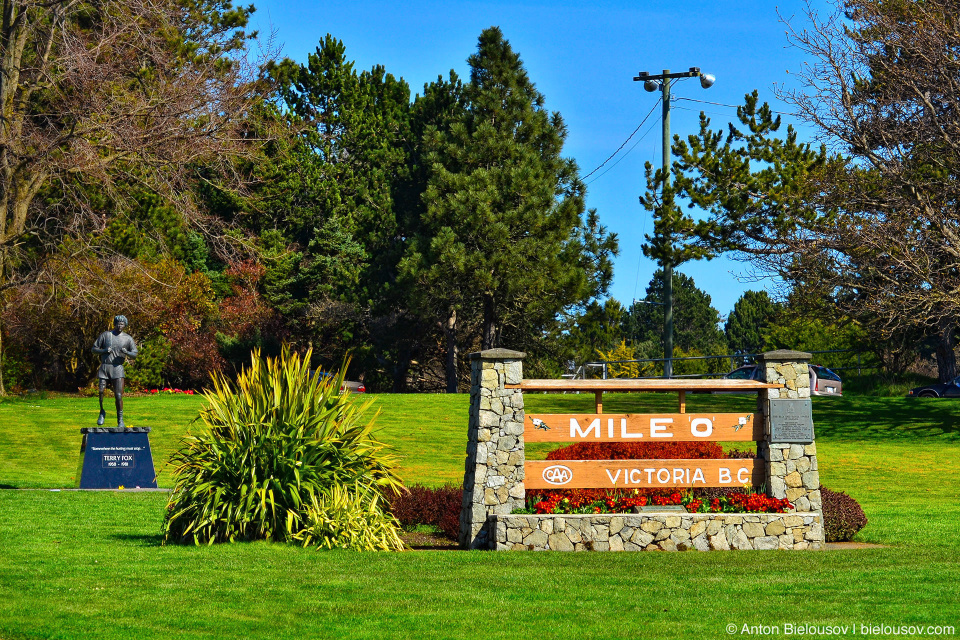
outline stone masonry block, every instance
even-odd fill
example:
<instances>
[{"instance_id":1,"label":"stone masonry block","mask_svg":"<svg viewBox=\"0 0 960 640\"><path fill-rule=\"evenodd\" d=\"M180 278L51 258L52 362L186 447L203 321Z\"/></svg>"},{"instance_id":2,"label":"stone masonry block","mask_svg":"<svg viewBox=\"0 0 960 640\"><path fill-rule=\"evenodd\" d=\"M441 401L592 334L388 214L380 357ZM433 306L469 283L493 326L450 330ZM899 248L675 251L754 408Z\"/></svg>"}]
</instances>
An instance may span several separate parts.
<instances>
[{"instance_id":1,"label":"stone masonry block","mask_svg":"<svg viewBox=\"0 0 960 640\"><path fill-rule=\"evenodd\" d=\"M518 384L522 382L522 365L520 361L509 361L505 363L504 369L505 371L506 384Z\"/></svg>"},{"instance_id":2,"label":"stone masonry block","mask_svg":"<svg viewBox=\"0 0 960 640\"><path fill-rule=\"evenodd\" d=\"M748 538L743 531L738 529L733 538L730 542L730 546L735 549L741 550L748 549L752 549L753 547Z\"/></svg>"},{"instance_id":3,"label":"stone masonry block","mask_svg":"<svg viewBox=\"0 0 960 640\"><path fill-rule=\"evenodd\" d=\"M765 537L760 537L754 540L754 548L758 550L774 550L779 548L779 541L778 537L772 536L763 536Z\"/></svg>"},{"instance_id":4,"label":"stone masonry block","mask_svg":"<svg viewBox=\"0 0 960 640\"><path fill-rule=\"evenodd\" d=\"M523 434L524 430L524 426L521 422L509 421L503 424L503 432L507 435L511 435L518 436Z\"/></svg>"},{"instance_id":5,"label":"stone masonry block","mask_svg":"<svg viewBox=\"0 0 960 640\"><path fill-rule=\"evenodd\" d=\"M809 471L802 474L802 483L805 488L812 491L818 489L820 484L818 471Z\"/></svg>"},{"instance_id":6,"label":"stone masonry block","mask_svg":"<svg viewBox=\"0 0 960 640\"><path fill-rule=\"evenodd\" d=\"M729 543L726 537L723 533L719 533L716 535L708 536L710 549L729 551L730 547Z\"/></svg>"},{"instance_id":7,"label":"stone masonry block","mask_svg":"<svg viewBox=\"0 0 960 640\"><path fill-rule=\"evenodd\" d=\"M769 477L769 493L772 497L780 499L786 497L786 486L782 477L774 476Z\"/></svg>"},{"instance_id":8,"label":"stone masonry block","mask_svg":"<svg viewBox=\"0 0 960 640\"><path fill-rule=\"evenodd\" d=\"M487 429L499 427L501 416L502 415L491 410L480 410L479 415L479 427L482 429Z\"/></svg>"},{"instance_id":9,"label":"stone masonry block","mask_svg":"<svg viewBox=\"0 0 960 640\"><path fill-rule=\"evenodd\" d=\"M558 551L574 551L574 545L566 535L562 533L556 533L548 536L548 540L550 549Z\"/></svg>"},{"instance_id":10,"label":"stone masonry block","mask_svg":"<svg viewBox=\"0 0 960 640\"><path fill-rule=\"evenodd\" d=\"M793 488L789 488L786 493L786 497L791 503L795 503L802 497L806 495L806 490L801 487L797 487Z\"/></svg>"}]
</instances>

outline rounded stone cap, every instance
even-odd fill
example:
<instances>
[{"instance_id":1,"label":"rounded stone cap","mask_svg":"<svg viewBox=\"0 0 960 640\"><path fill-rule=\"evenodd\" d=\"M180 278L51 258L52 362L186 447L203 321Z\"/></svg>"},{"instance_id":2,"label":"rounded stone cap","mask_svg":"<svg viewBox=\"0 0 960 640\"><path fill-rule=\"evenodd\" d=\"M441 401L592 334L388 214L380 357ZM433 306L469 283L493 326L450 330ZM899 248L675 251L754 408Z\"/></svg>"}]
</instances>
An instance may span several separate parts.
<instances>
[{"instance_id":1,"label":"rounded stone cap","mask_svg":"<svg viewBox=\"0 0 960 640\"><path fill-rule=\"evenodd\" d=\"M471 353L469 356L471 360L481 359L484 360L522 360L527 355L523 352L515 351L507 349L497 348Z\"/></svg>"},{"instance_id":2,"label":"rounded stone cap","mask_svg":"<svg viewBox=\"0 0 960 640\"><path fill-rule=\"evenodd\" d=\"M758 360L763 361L781 361L779 362L792 361L809 362L812 358L812 354L807 352L782 349L763 353L758 356Z\"/></svg>"},{"instance_id":3,"label":"rounded stone cap","mask_svg":"<svg viewBox=\"0 0 960 640\"><path fill-rule=\"evenodd\" d=\"M149 433L152 429L149 427L127 427L123 428L115 427L110 428L104 427L91 427L89 428L81 428L80 431L82 434L93 433Z\"/></svg>"}]
</instances>

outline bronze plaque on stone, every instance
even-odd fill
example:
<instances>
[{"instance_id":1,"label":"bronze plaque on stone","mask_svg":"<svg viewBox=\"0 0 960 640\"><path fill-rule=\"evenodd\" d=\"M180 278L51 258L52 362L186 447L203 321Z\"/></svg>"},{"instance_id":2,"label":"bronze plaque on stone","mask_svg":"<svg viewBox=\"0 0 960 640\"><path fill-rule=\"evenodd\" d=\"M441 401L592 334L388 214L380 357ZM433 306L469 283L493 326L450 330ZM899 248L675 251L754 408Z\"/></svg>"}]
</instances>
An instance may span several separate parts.
<instances>
[{"instance_id":1,"label":"bronze plaque on stone","mask_svg":"<svg viewBox=\"0 0 960 640\"><path fill-rule=\"evenodd\" d=\"M812 404L809 398L803 399L769 399L771 434L771 443L799 443L808 444L814 441L814 430L812 416Z\"/></svg>"}]
</instances>

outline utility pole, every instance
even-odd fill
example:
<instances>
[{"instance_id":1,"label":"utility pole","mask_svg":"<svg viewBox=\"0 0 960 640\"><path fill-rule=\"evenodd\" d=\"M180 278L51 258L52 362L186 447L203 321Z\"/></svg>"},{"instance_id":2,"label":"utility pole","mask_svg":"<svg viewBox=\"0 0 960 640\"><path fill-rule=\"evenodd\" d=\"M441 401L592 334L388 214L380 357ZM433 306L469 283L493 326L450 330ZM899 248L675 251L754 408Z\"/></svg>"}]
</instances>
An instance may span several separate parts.
<instances>
[{"instance_id":1,"label":"utility pole","mask_svg":"<svg viewBox=\"0 0 960 640\"><path fill-rule=\"evenodd\" d=\"M715 83L715 76L708 74L702 74L699 67L691 67L688 71L671 74L667 68L660 75L651 75L646 72L639 72L633 81L643 81L645 90L651 92L661 89L662 95L662 158L663 192L662 207L666 208L673 205L667 202L666 194L669 188L671 174L670 167L671 145L670 120L670 90L673 79L699 77L702 88L707 89ZM661 265L664 275L664 325L663 332L664 354L664 378L671 378L673 374L673 315L674 307L673 284L673 261L669 258L664 258Z\"/></svg>"}]
</instances>

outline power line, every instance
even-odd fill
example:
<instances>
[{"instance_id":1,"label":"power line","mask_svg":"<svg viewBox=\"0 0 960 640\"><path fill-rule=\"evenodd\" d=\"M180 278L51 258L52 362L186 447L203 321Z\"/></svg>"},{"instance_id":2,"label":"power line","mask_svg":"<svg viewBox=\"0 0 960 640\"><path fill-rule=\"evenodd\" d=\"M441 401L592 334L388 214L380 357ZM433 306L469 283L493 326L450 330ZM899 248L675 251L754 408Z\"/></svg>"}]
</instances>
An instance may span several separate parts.
<instances>
[{"instance_id":1,"label":"power line","mask_svg":"<svg viewBox=\"0 0 960 640\"><path fill-rule=\"evenodd\" d=\"M637 146L653 129L659 120L654 122L650 128L614 163L602 173L586 183L587 185L591 184L610 171L614 168Z\"/></svg>"},{"instance_id":2,"label":"power line","mask_svg":"<svg viewBox=\"0 0 960 640\"><path fill-rule=\"evenodd\" d=\"M687 111L691 113L701 112L701 113L723 117L728 117L729 113L725 113L700 109L689 108L680 106L676 106L675 109L678 110Z\"/></svg>"},{"instance_id":3,"label":"power line","mask_svg":"<svg viewBox=\"0 0 960 640\"><path fill-rule=\"evenodd\" d=\"M732 105L728 104L682 97L676 97L673 101L687 101L731 108L737 109L744 105ZM780 115L793 116L794 114L771 109L772 112Z\"/></svg>"},{"instance_id":4,"label":"power line","mask_svg":"<svg viewBox=\"0 0 960 640\"><path fill-rule=\"evenodd\" d=\"M594 169L582 178L584 180L594 174L605 165L623 149L624 147L644 125L657 106L660 104L660 100L658 100L635 130L630 135L618 148L618 149Z\"/></svg>"}]
</instances>

